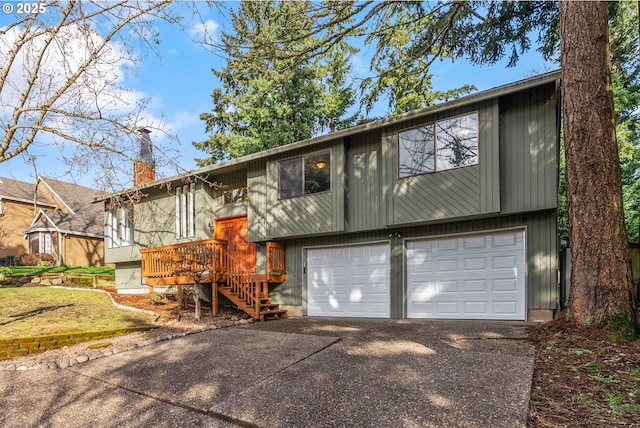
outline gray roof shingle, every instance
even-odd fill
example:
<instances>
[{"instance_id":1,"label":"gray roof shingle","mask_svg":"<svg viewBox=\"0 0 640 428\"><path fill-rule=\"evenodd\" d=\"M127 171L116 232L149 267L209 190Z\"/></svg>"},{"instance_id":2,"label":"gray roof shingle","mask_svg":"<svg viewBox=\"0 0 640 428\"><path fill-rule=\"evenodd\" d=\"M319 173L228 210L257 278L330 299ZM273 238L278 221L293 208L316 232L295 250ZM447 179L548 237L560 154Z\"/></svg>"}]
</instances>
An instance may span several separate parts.
<instances>
[{"instance_id":1,"label":"gray roof shingle","mask_svg":"<svg viewBox=\"0 0 640 428\"><path fill-rule=\"evenodd\" d=\"M52 223L45 221L41 218L30 228L25 232L47 229L55 229L61 232L83 236L102 237L104 232L103 217L103 204L92 203L95 199L101 197L104 193L94 189L49 178L40 177L37 181L37 203L41 210ZM0 176L0 198L29 203L33 203L35 184L22 182Z\"/></svg>"}]
</instances>

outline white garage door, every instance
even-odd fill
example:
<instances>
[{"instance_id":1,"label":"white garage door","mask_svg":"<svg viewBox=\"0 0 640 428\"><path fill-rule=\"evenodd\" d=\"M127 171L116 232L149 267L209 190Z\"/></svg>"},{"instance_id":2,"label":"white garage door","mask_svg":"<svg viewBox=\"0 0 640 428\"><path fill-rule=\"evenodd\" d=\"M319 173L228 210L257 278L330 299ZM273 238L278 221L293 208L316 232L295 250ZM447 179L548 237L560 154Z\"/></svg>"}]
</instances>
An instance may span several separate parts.
<instances>
[{"instance_id":1,"label":"white garage door","mask_svg":"<svg viewBox=\"0 0 640 428\"><path fill-rule=\"evenodd\" d=\"M309 316L370 317L388 318L390 316L389 301L389 247L387 243L339 247L313 248L307 250L307 275L308 305L307 312Z\"/></svg>"},{"instance_id":2,"label":"white garage door","mask_svg":"<svg viewBox=\"0 0 640 428\"><path fill-rule=\"evenodd\" d=\"M525 320L526 291L525 282L525 242L523 230L512 230L483 234L465 235L407 242L407 314L409 318L489 319L516 320Z\"/></svg>"}]
</instances>

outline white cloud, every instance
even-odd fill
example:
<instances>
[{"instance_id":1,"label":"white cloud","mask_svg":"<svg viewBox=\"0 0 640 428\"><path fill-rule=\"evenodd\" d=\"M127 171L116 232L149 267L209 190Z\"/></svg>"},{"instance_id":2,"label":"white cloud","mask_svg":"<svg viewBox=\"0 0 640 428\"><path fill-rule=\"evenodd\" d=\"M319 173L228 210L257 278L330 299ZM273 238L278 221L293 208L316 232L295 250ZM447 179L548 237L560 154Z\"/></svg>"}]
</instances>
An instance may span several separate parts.
<instances>
[{"instance_id":1,"label":"white cloud","mask_svg":"<svg viewBox=\"0 0 640 428\"><path fill-rule=\"evenodd\" d=\"M213 20L209 19L209 20L193 25L189 30L190 35L200 42L206 42L210 43L216 41L218 36L216 34L219 24Z\"/></svg>"}]
</instances>

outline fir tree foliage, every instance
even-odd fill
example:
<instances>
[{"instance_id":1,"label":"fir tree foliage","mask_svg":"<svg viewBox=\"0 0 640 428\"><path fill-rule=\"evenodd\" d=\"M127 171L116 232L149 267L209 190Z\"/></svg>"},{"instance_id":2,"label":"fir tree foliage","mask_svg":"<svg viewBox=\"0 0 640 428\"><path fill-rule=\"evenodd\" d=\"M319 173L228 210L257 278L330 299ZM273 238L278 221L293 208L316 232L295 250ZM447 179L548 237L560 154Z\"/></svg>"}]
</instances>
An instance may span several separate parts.
<instances>
[{"instance_id":1,"label":"fir tree foliage","mask_svg":"<svg viewBox=\"0 0 640 428\"><path fill-rule=\"evenodd\" d=\"M364 42L376 45L376 50L372 58L371 67L374 75L365 79L363 83L363 101L368 113L380 98L386 98L391 115L399 114L433 105L437 101L445 101L465 95L476 89L474 85L465 85L460 88L444 91L434 90L431 80L433 75L429 73L429 67L436 53L443 57L452 58L449 52L436 52L432 46L425 46L415 43L416 36L420 39L424 30L431 27L432 16L424 13L423 3L394 3L384 10L376 31L369 34Z\"/></svg>"},{"instance_id":2,"label":"fir tree foliage","mask_svg":"<svg viewBox=\"0 0 640 428\"><path fill-rule=\"evenodd\" d=\"M228 60L224 70L211 70L222 84L212 92L213 110L200 116L206 122L206 131L211 134L209 141L193 143L195 147L206 152L211 157L196 160L201 167L225 159L234 158L311 137L318 126L316 115L322 103L322 88L319 77L320 71L318 64L312 61L297 62L293 59L279 59L275 52L283 48L282 44L294 35L307 34L311 28L306 12L311 5L307 2L263 2L243 1L237 10L230 12L233 31L222 33L222 40ZM306 39L301 38L297 43L304 44Z\"/></svg>"},{"instance_id":3,"label":"fir tree foliage","mask_svg":"<svg viewBox=\"0 0 640 428\"><path fill-rule=\"evenodd\" d=\"M213 110L200 116L206 124L206 131L211 134L207 141L193 143L195 147L207 153L210 157L196 160L200 166L253 153L310 138L325 130L333 131L350 125L356 121L356 117L346 117L348 109L353 105L355 93L350 84L349 59L355 50L345 42L336 43L321 56L302 59L285 53L293 51L302 51L315 42L315 38L309 35L312 30L311 12L317 6L310 2L242 1L237 10L230 11L233 31L222 33L222 40L228 60L224 70L213 70L214 75L220 80L221 86L212 92Z\"/></svg>"}]
</instances>

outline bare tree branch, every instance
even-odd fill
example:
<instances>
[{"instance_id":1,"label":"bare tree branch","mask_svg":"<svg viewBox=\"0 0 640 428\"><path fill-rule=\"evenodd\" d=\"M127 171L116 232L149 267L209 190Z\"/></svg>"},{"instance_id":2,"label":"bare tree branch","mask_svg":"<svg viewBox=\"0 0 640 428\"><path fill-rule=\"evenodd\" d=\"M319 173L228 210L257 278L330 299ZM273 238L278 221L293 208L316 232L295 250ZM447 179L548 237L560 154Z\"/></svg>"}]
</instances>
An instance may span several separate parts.
<instances>
[{"instance_id":1,"label":"bare tree branch","mask_svg":"<svg viewBox=\"0 0 640 428\"><path fill-rule=\"evenodd\" d=\"M102 157L106 154L123 160L135 157L137 146L135 130L141 126L154 127L173 139L160 125L149 123L145 109L147 102L134 92L122 86L124 71L136 68L140 62L139 55L156 50L159 36L155 27L159 21L180 25L181 15L173 6L174 0L150 1L143 0L110 2L73 0L68 2L43 2L45 12L26 15L14 15L14 21L0 29L0 159L0 163L28 152L30 147L40 145L54 146L67 153L65 146L76 145L78 157L95 154L98 148ZM196 6L179 3L180 11ZM95 163L113 163L104 158L97 158ZM174 155L163 160L170 163Z\"/></svg>"}]
</instances>

